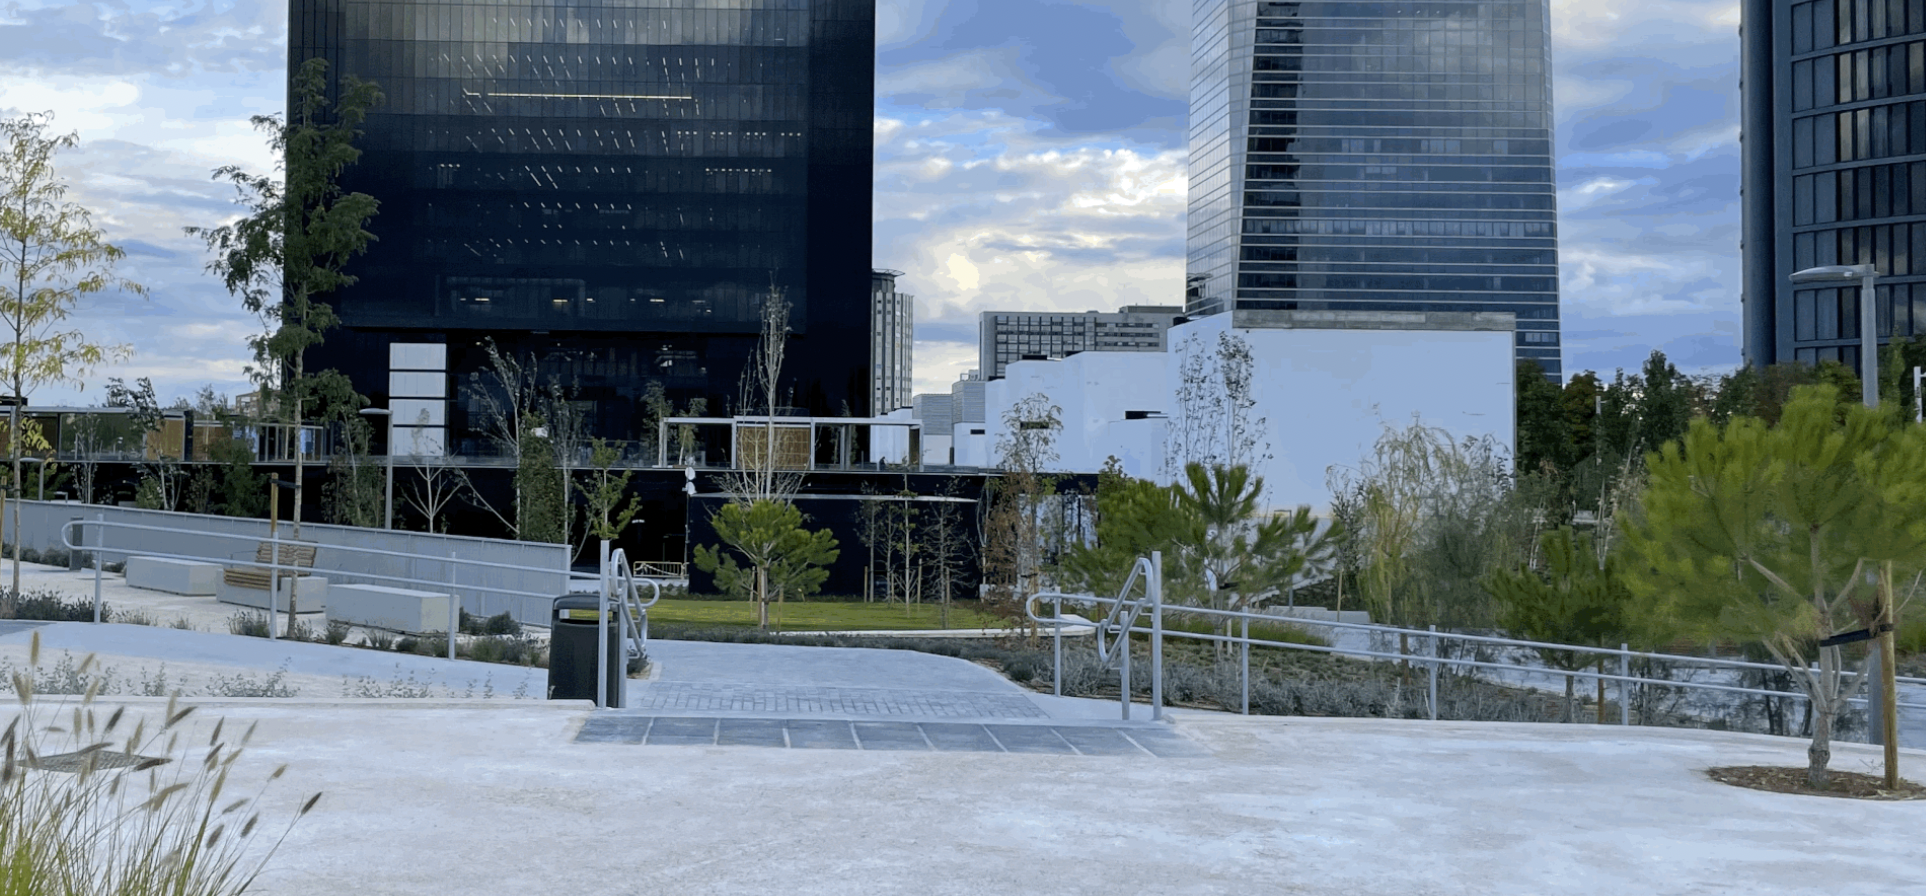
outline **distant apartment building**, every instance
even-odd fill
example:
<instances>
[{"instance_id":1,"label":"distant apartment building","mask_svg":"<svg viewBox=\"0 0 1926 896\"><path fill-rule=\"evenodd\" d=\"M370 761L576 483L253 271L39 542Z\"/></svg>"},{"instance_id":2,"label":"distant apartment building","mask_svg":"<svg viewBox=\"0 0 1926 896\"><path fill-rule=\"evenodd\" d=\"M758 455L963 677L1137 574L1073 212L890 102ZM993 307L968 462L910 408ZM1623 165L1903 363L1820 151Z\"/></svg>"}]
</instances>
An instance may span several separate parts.
<instances>
[{"instance_id":1,"label":"distant apartment building","mask_svg":"<svg viewBox=\"0 0 1926 896\"><path fill-rule=\"evenodd\" d=\"M1274 0L1193 0L1186 311L1191 316L1259 311L1461 314L1508 312L1515 318L1514 356L1537 361L1555 379L1561 372L1548 0L1414 3L1278 2Z\"/></svg>"},{"instance_id":2,"label":"distant apartment building","mask_svg":"<svg viewBox=\"0 0 1926 896\"><path fill-rule=\"evenodd\" d=\"M1157 352L1166 349L1166 333L1183 311L1180 306L1126 306L1113 313L1092 311L1077 313L991 311L980 314L979 372L987 379L1001 377L1009 364L1029 356L1059 358L1082 351L1136 352Z\"/></svg>"},{"instance_id":3,"label":"distant apartment building","mask_svg":"<svg viewBox=\"0 0 1926 896\"><path fill-rule=\"evenodd\" d=\"M914 297L897 291L896 280L903 272L877 268L872 274L871 369L871 409L874 414L881 415L912 405Z\"/></svg>"}]
</instances>

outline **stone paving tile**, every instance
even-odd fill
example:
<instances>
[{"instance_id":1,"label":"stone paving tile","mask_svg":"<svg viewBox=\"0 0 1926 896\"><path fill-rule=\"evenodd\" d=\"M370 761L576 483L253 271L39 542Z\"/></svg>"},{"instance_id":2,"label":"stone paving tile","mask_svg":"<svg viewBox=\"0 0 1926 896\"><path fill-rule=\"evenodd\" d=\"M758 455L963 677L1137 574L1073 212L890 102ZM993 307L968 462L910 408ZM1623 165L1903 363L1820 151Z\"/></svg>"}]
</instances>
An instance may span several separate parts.
<instances>
[{"instance_id":1,"label":"stone paving tile","mask_svg":"<svg viewBox=\"0 0 1926 896\"><path fill-rule=\"evenodd\" d=\"M961 723L922 723L921 728L935 750L942 751L965 752L1002 752L1002 748L982 725Z\"/></svg>"},{"instance_id":2,"label":"stone paving tile","mask_svg":"<svg viewBox=\"0 0 1926 896\"><path fill-rule=\"evenodd\" d=\"M653 746L709 745L883 751L997 752L1066 755L1162 757L1169 758L1209 756L1200 745L1176 733L1158 728L1055 725L1005 725L974 723L865 721L806 719L658 717L608 713L591 716L576 737L576 742L642 744Z\"/></svg>"},{"instance_id":3,"label":"stone paving tile","mask_svg":"<svg viewBox=\"0 0 1926 896\"><path fill-rule=\"evenodd\" d=\"M852 731L851 723L843 721L807 720L789 720L785 723L790 747L800 749L846 749L853 750L859 748Z\"/></svg>"},{"instance_id":4,"label":"stone paving tile","mask_svg":"<svg viewBox=\"0 0 1926 896\"><path fill-rule=\"evenodd\" d=\"M930 745L917 725L912 723L870 722L855 722L853 727L863 750L891 750L930 751Z\"/></svg>"},{"instance_id":5,"label":"stone paving tile","mask_svg":"<svg viewBox=\"0 0 1926 896\"><path fill-rule=\"evenodd\" d=\"M705 718L675 718L665 717L656 719L645 742L651 745L707 745L715 743L718 720Z\"/></svg>"},{"instance_id":6,"label":"stone paving tile","mask_svg":"<svg viewBox=\"0 0 1926 896\"><path fill-rule=\"evenodd\" d=\"M996 738L1007 753L1072 754L1077 751L1050 727L1034 726L985 725L986 729Z\"/></svg>"},{"instance_id":7,"label":"stone paving tile","mask_svg":"<svg viewBox=\"0 0 1926 896\"><path fill-rule=\"evenodd\" d=\"M1041 718L1046 715L1030 700L1019 694L991 694L975 692L699 683L661 681L631 684L625 709L640 710L739 711L779 714L826 714L939 718L1017 719Z\"/></svg>"},{"instance_id":8,"label":"stone paving tile","mask_svg":"<svg viewBox=\"0 0 1926 896\"><path fill-rule=\"evenodd\" d=\"M1116 729L1102 728L1084 728L1062 727L1053 730L1083 755L1143 755L1148 752Z\"/></svg>"},{"instance_id":9,"label":"stone paving tile","mask_svg":"<svg viewBox=\"0 0 1926 896\"><path fill-rule=\"evenodd\" d=\"M719 745L777 747L789 746L784 734L784 726L782 720L740 719L721 719L714 742Z\"/></svg>"}]
</instances>

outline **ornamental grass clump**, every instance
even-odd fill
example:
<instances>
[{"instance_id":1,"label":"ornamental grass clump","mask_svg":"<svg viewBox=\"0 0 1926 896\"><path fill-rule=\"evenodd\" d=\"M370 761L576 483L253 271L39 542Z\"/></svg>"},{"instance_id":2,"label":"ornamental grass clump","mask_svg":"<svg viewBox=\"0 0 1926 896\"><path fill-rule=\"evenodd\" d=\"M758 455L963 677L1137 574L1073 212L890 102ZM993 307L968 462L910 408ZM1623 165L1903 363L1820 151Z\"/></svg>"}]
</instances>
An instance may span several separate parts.
<instances>
[{"instance_id":1,"label":"ornamental grass clump","mask_svg":"<svg viewBox=\"0 0 1926 896\"><path fill-rule=\"evenodd\" d=\"M108 711L95 706L96 686L74 704L35 703L33 669L39 662L38 634L30 647L29 670L12 673L18 704L0 736L0 896L225 896L246 892L299 819L315 807L319 793L304 801L276 840L262 842L260 802L268 782L283 776L288 766L278 766L253 793L237 794L232 774L255 729L235 733L218 720L204 740L189 722L194 710L170 698L159 721L131 718L125 706ZM93 669L91 656L80 664L83 672Z\"/></svg>"}]
</instances>

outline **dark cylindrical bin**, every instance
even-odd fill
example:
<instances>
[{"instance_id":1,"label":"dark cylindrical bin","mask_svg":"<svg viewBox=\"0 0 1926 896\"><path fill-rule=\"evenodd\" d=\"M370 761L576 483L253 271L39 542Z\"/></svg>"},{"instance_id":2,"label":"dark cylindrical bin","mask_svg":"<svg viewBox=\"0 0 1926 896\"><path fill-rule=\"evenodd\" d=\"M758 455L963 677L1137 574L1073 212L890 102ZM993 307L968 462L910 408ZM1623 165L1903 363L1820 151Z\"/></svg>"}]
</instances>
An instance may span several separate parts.
<instances>
[{"instance_id":1,"label":"dark cylindrical bin","mask_svg":"<svg viewBox=\"0 0 1926 896\"><path fill-rule=\"evenodd\" d=\"M598 621L599 595L595 593L572 593L555 599L552 612L548 673L548 699L596 699L597 654L595 648ZM612 605L605 646L607 657L607 697L609 707L622 707L626 675L619 620Z\"/></svg>"}]
</instances>

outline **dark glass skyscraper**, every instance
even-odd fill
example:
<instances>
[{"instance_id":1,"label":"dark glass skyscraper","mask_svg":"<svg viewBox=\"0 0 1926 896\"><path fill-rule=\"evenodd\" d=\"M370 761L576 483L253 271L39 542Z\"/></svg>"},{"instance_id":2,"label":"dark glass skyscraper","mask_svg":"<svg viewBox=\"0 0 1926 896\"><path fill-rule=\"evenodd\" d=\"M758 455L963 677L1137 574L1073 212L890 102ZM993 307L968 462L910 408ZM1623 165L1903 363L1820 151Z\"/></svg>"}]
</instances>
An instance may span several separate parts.
<instances>
[{"instance_id":1,"label":"dark glass skyscraper","mask_svg":"<svg viewBox=\"0 0 1926 896\"><path fill-rule=\"evenodd\" d=\"M1240 309L1387 311L1511 311L1517 316L1516 355L1536 360L1555 378L1561 373L1547 0L1443 0L1367 2L1276 2L1272 0L1194 0L1187 311L1195 315Z\"/></svg>"},{"instance_id":2,"label":"dark glass skyscraper","mask_svg":"<svg viewBox=\"0 0 1926 896\"><path fill-rule=\"evenodd\" d=\"M638 436L641 394L657 383L679 404L701 396L712 414L731 411L764 296L778 286L792 304L793 341L784 377L791 404L824 414L868 412L874 9L870 0L454 0L291 0L290 69L318 55L332 72L377 81L388 99L368 117L362 160L343 176L344 186L379 198L375 245L350 268L361 280L331 298L344 324L314 353L309 366L343 368L378 404L389 392L391 343L447 343L452 448L473 438L484 336L575 390L595 432L622 439Z\"/></svg>"},{"instance_id":3,"label":"dark glass skyscraper","mask_svg":"<svg viewBox=\"0 0 1926 896\"><path fill-rule=\"evenodd\" d=\"M1794 288L1788 281L1793 272L1816 266L1874 264L1878 273L1876 304L1878 338L1926 333L1926 32L1926 4L1918 0L1748 0L1743 7L1742 84L1744 291L1744 352L1748 364L1832 360L1857 367L1860 359L1859 288Z\"/></svg>"}]
</instances>

